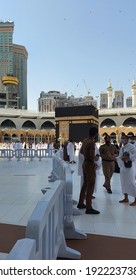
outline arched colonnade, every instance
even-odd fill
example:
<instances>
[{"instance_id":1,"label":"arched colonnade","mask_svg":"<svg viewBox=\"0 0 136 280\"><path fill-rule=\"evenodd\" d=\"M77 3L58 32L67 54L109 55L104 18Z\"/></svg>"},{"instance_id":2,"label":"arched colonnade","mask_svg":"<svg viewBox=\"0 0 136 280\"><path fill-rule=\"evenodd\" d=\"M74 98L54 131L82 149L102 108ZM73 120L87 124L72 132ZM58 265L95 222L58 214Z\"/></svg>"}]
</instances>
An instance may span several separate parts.
<instances>
[{"instance_id":1,"label":"arched colonnade","mask_svg":"<svg viewBox=\"0 0 136 280\"><path fill-rule=\"evenodd\" d=\"M54 142L55 140L55 125L50 121L46 121L41 124L40 129L37 128L35 123L32 121L31 120L27 120L23 122L21 127L19 128L17 128L15 123L14 121L10 119L5 119L7 120L2 121L0 127L0 142L15 142L16 140L20 140L21 142L25 142L31 144L31 143L35 143L36 144L40 142L45 143Z\"/></svg>"},{"instance_id":2,"label":"arched colonnade","mask_svg":"<svg viewBox=\"0 0 136 280\"><path fill-rule=\"evenodd\" d=\"M132 117L129 117L124 120L122 124L123 125L117 126L115 121L111 118L109 118L111 117L107 118L100 123L99 130L100 139L102 140L104 137L106 133L111 136L111 138L116 140L118 143L120 142L121 134L124 133L127 135L132 136L136 135L136 118Z\"/></svg>"}]
</instances>

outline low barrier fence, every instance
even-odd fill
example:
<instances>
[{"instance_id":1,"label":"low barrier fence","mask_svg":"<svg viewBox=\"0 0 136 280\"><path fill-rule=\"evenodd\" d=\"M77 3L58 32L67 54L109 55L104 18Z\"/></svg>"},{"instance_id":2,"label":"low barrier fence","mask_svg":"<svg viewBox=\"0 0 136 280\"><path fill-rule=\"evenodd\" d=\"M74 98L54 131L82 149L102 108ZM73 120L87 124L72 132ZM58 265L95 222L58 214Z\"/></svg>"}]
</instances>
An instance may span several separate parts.
<instances>
[{"instance_id":1,"label":"low barrier fence","mask_svg":"<svg viewBox=\"0 0 136 280\"><path fill-rule=\"evenodd\" d=\"M60 154L56 154L56 156L54 156L52 160L53 164L53 169L50 176L49 177L49 182L53 182L59 180L64 180L65 182L65 189L64 194L65 208L64 227L65 237L69 239L83 239L87 236L76 229L75 228L73 221L73 215L80 215L81 213L82 212L78 209L74 207L73 202L73 187L72 172L68 163L67 163L63 160L61 158Z\"/></svg>"},{"instance_id":2,"label":"low barrier fence","mask_svg":"<svg viewBox=\"0 0 136 280\"><path fill-rule=\"evenodd\" d=\"M53 156L57 151L56 149L36 149L38 150L32 149L18 149L14 150L10 149L0 149L0 159L5 159L12 160L14 158L18 160L18 161L25 158L25 159L27 158L31 160L31 162L34 158L38 158L40 162L42 159L43 158L52 158Z\"/></svg>"},{"instance_id":3,"label":"low barrier fence","mask_svg":"<svg viewBox=\"0 0 136 280\"><path fill-rule=\"evenodd\" d=\"M26 238L18 240L8 255L6 260L35 260L33 259L42 260L52 260L58 257L63 258L80 259L80 252L77 251L67 246L65 241L64 232L64 202L63 198L65 185L64 181L53 182L50 189L48 188L46 192L41 199L37 204L32 214L29 219L26 229Z\"/></svg>"},{"instance_id":4,"label":"low barrier fence","mask_svg":"<svg viewBox=\"0 0 136 280\"><path fill-rule=\"evenodd\" d=\"M81 253L66 246L65 239L85 239L87 235L75 228L73 220L73 188L72 175L71 170L68 164L56 155L53 158L53 168L52 173L49 179L49 186L41 190L43 194L42 198L37 204L28 222L26 229L26 235L24 239L18 240L8 255L7 259L55 259L58 257L62 258L79 259Z\"/></svg>"},{"instance_id":5,"label":"low barrier fence","mask_svg":"<svg viewBox=\"0 0 136 280\"><path fill-rule=\"evenodd\" d=\"M45 193L41 199L37 204L28 222L26 229L26 238L18 240L8 255L6 260L21 260L19 259L26 260L35 260L33 259L42 260L52 260L58 257L63 258L76 259L80 259L81 253L67 246L66 243L64 233L64 196L65 182L59 180L56 182L52 183L50 188L47 188Z\"/></svg>"}]
</instances>

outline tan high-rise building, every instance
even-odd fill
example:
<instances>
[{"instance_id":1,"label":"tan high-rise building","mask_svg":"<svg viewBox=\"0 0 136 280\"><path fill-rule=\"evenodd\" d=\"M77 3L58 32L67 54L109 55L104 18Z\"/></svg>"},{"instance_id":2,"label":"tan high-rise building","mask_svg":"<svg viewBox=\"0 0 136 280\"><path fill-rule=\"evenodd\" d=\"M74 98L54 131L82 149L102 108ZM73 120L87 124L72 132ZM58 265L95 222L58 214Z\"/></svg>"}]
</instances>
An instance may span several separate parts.
<instances>
[{"instance_id":1,"label":"tan high-rise building","mask_svg":"<svg viewBox=\"0 0 136 280\"><path fill-rule=\"evenodd\" d=\"M9 21L5 22L0 21L0 26L0 107L27 109L27 62L28 54L24 46L13 44L13 40L14 22Z\"/></svg>"}]
</instances>

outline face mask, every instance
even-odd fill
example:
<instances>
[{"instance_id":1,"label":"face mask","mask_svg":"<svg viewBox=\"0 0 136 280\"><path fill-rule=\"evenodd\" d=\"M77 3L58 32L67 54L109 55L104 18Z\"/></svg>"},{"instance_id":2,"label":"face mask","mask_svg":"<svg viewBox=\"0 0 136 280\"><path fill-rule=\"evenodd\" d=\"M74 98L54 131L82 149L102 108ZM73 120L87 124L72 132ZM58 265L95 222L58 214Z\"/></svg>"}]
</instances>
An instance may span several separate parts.
<instances>
[{"instance_id":1,"label":"face mask","mask_svg":"<svg viewBox=\"0 0 136 280\"><path fill-rule=\"evenodd\" d=\"M98 135L96 137L95 135L94 142L99 142L100 139Z\"/></svg>"}]
</instances>

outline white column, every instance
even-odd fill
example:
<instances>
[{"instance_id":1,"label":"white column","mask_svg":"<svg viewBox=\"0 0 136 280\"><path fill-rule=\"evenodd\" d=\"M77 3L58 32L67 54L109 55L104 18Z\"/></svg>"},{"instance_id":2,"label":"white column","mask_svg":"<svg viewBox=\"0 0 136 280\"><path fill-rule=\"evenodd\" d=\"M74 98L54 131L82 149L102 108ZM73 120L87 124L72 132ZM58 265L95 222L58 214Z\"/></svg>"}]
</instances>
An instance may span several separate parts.
<instances>
[{"instance_id":1,"label":"white column","mask_svg":"<svg viewBox=\"0 0 136 280\"><path fill-rule=\"evenodd\" d=\"M132 107L136 107L136 81L134 80L133 79L132 88Z\"/></svg>"},{"instance_id":2,"label":"white column","mask_svg":"<svg viewBox=\"0 0 136 280\"><path fill-rule=\"evenodd\" d=\"M107 91L108 97L108 109L111 109L112 107L112 96L113 90L110 82L108 85Z\"/></svg>"}]
</instances>

